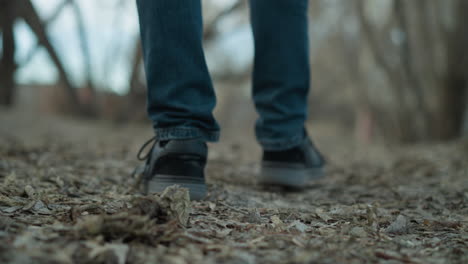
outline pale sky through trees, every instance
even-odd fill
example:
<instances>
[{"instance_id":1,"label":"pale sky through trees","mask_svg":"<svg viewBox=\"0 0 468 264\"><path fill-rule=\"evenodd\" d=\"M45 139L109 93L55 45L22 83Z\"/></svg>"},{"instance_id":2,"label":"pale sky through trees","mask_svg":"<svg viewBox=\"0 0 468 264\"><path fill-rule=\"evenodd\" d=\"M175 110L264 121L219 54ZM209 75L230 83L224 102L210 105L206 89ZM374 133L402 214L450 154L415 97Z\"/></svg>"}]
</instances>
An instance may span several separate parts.
<instances>
[{"instance_id":1,"label":"pale sky through trees","mask_svg":"<svg viewBox=\"0 0 468 264\"><path fill-rule=\"evenodd\" d=\"M132 53L138 34L138 22L134 0L128 1L102 0L98 1L90 0L79 0L78 3L82 11L93 64L93 79L101 87L120 93L124 93L128 86L128 78ZM70 75L70 79L79 85L84 81L85 73L78 32L74 14L70 7L66 7L55 21L47 27L48 34L51 38ZM239 71L248 66L253 54L252 38L248 26L243 26L222 36L218 41L208 47L207 60L211 70L215 71L223 67L231 67L235 71ZM17 81L22 84L52 84L56 82L57 74L44 49L39 48L26 65L18 70L16 77ZM16 57L18 63L24 62L36 45L37 40L23 21L17 21L15 28L18 50ZM41 17L45 20L50 17L62 1L58 0L32 0ZM216 5L223 5L230 4L231 0L215 1Z\"/></svg>"}]
</instances>

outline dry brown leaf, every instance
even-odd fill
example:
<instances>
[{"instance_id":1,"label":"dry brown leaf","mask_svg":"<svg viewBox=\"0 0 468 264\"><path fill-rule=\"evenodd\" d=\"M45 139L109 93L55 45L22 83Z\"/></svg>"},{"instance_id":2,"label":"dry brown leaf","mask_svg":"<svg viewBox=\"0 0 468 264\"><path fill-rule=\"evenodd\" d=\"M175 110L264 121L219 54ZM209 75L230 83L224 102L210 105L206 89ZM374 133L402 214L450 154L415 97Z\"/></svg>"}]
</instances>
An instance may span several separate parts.
<instances>
[{"instance_id":1,"label":"dry brown leaf","mask_svg":"<svg viewBox=\"0 0 468 264\"><path fill-rule=\"evenodd\" d=\"M332 219L327 213L326 214L322 208L318 208L315 210L315 214L321 219L325 222L327 222Z\"/></svg>"},{"instance_id":2,"label":"dry brown leaf","mask_svg":"<svg viewBox=\"0 0 468 264\"><path fill-rule=\"evenodd\" d=\"M160 196L161 200L161 204L168 210L169 217L175 217L182 226L187 226L191 210L191 205L190 200L189 193L187 188L180 188L178 185L167 187Z\"/></svg>"},{"instance_id":3,"label":"dry brown leaf","mask_svg":"<svg viewBox=\"0 0 468 264\"><path fill-rule=\"evenodd\" d=\"M353 227L349 232L350 235L356 237L366 237L368 234L364 228L362 227Z\"/></svg>"},{"instance_id":4,"label":"dry brown leaf","mask_svg":"<svg viewBox=\"0 0 468 264\"><path fill-rule=\"evenodd\" d=\"M295 230L301 233L304 233L310 229L309 226L308 226L301 222L297 220L293 221L288 227L289 230Z\"/></svg>"},{"instance_id":5,"label":"dry brown leaf","mask_svg":"<svg viewBox=\"0 0 468 264\"><path fill-rule=\"evenodd\" d=\"M85 245L92 249L89 253L89 258L92 259L96 258L99 255L105 252L110 251L116 256L118 264L125 264L129 250L129 246L125 244L111 243L107 243L103 245L100 245L96 243L92 242L87 242Z\"/></svg>"},{"instance_id":6,"label":"dry brown leaf","mask_svg":"<svg viewBox=\"0 0 468 264\"><path fill-rule=\"evenodd\" d=\"M391 225L387 227L385 231L388 233L398 234L402 234L407 232L409 227L408 226L408 220L402 215L398 215L398 216L395 221L390 224Z\"/></svg>"}]
</instances>

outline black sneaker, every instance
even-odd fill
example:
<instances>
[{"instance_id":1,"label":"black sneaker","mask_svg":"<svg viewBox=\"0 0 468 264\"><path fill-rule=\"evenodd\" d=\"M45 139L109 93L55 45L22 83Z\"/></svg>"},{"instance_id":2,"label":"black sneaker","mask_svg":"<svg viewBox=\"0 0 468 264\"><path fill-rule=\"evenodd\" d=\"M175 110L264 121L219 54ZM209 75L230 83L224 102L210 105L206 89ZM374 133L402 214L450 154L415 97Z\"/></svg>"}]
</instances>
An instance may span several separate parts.
<instances>
[{"instance_id":1,"label":"black sneaker","mask_svg":"<svg viewBox=\"0 0 468 264\"><path fill-rule=\"evenodd\" d=\"M191 200L200 200L204 198L206 194L206 188L204 174L204 170L207 159L207 146L205 142L200 140L181 140L159 141L152 139L143 145L138 155L138 159L146 160L143 176L144 191L146 194L161 193L166 188L173 185L178 185L185 188L188 188ZM141 157L141 153L147 146L154 142L153 146L146 156Z\"/></svg>"},{"instance_id":2,"label":"black sneaker","mask_svg":"<svg viewBox=\"0 0 468 264\"><path fill-rule=\"evenodd\" d=\"M264 151L263 156L260 175L259 179L259 183L267 185L276 185L289 188L298 189L303 188L308 181L321 178L324 176L324 170L325 160L313 144L309 137L306 137L301 145L284 151Z\"/></svg>"}]
</instances>

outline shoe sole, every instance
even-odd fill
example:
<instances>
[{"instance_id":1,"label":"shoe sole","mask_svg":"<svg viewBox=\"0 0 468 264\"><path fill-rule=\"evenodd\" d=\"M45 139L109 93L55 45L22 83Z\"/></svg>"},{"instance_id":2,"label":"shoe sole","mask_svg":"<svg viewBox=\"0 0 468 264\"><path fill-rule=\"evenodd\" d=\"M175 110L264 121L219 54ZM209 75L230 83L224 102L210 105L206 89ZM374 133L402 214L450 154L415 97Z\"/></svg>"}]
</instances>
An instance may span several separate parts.
<instances>
[{"instance_id":1,"label":"shoe sole","mask_svg":"<svg viewBox=\"0 0 468 264\"><path fill-rule=\"evenodd\" d=\"M177 185L183 188L187 188L189 191L189 195L191 200L202 200L205 198L207 190L206 185L204 179L189 177L182 176L164 175L156 174L152 179L147 182L146 187L145 193L148 194L161 193L168 187L175 185Z\"/></svg>"},{"instance_id":2,"label":"shoe sole","mask_svg":"<svg viewBox=\"0 0 468 264\"><path fill-rule=\"evenodd\" d=\"M295 166L289 166L284 164L272 163L263 164L262 165L258 181L260 184L271 185L276 185L291 188L298 189L302 189L305 187L306 183L312 180L317 180L325 176L324 169L320 167L321 168L302 168Z\"/></svg>"}]
</instances>

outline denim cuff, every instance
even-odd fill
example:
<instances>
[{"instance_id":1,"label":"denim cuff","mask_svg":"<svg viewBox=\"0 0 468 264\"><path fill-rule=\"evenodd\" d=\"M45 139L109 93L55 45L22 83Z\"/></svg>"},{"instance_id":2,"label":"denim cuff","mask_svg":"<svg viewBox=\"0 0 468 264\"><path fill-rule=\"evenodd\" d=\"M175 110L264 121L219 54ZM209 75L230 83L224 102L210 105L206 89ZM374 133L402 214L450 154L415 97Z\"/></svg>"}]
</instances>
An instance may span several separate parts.
<instances>
[{"instance_id":1,"label":"denim cuff","mask_svg":"<svg viewBox=\"0 0 468 264\"><path fill-rule=\"evenodd\" d=\"M305 138L308 138L303 133L300 134L286 139L270 139L258 138L258 141L264 150L269 151L281 151L293 148L302 144Z\"/></svg>"},{"instance_id":2,"label":"denim cuff","mask_svg":"<svg viewBox=\"0 0 468 264\"><path fill-rule=\"evenodd\" d=\"M196 128L172 127L174 128L156 128L154 129L156 137L156 140L178 140L195 139L199 139L208 142L217 142L219 139L219 131L206 131Z\"/></svg>"}]
</instances>

